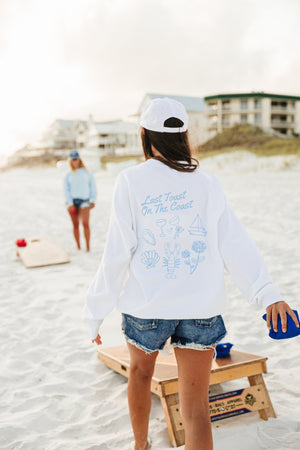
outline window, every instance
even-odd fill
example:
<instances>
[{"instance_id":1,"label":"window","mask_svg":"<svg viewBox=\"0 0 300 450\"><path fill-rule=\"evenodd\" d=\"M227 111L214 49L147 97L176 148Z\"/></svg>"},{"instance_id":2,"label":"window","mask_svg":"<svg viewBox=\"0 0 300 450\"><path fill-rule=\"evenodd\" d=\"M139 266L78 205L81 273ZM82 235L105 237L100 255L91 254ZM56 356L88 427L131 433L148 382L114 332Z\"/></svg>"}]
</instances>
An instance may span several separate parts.
<instances>
[{"instance_id":1,"label":"window","mask_svg":"<svg viewBox=\"0 0 300 450\"><path fill-rule=\"evenodd\" d=\"M242 123L247 123L248 119L248 115L246 114L241 114L240 119Z\"/></svg>"},{"instance_id":2,"label":"window","mask_svg":"<svg viewBox=\"0 0 300 450\"><path fill-rule=\"evenodd\" d=\"M248 99L241 99L240 101L241 109L243 110L247 110L248 108Z\"/></svg>"},{"instance_id":3,"label":"window","mask_svg":"<svg viewBox=\"0 0 300 450\"><path fill-rule=\"evenodd\" d=\"M254 108L257 109L261 109L261 99L254 99Z\"/></svg>"},{"instance_id":4,"label":"window","mask_svg":"<svg viewBox=\"0 0 300 450\"><path fill-rule=\"evenodd\" d=\"M260 113L256 113L254 116L255 124L261 124L262 118L261 114Z\"/></svg>"},{"instance_id":5,"label":"window","mask_svg":"<svg viewBox=\"0 0 300 450\"><path fill-rule=\"evenodd\" d=\"M209 111L213 111L217 110L217 103L208 103L208 109Z\"/></svg>"},{"instance_id":6,"label":"window","mask_svg":"<svg viewBox=\"0 0 300 450\"><path fill-rule=\"evenodd\" d=\"M222 103L222 109L226 110L230 110L230 100L223 100Z\"/></svg>"}]
</instances>

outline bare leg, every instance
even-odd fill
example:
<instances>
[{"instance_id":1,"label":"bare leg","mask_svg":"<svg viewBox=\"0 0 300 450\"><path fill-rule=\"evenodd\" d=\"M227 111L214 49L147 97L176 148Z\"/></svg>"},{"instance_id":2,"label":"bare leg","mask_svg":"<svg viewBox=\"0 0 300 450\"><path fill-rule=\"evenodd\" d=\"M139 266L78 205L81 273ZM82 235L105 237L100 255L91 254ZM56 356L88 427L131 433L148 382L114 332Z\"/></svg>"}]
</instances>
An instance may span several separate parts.
<instances>
[{"instance_id":1,"label":"bare leg","mask_svg":"<svg viewBox=\"0 0 300 450\"><path fill-rule=\"evenodd\" d=\"M189 349L175 348L175 354L178 366L178 378L179 400L182 418L185 430L185 450L213 450L213 444L209 408L209 380L214 351L209 349L204 351Z\"/></svg>"},{"instance_id":2,"label":"bare leg","mask_svg":"<svg viewBox=\"0 0 300 450\"><path fill-rule=\"evenodd\" d=\"M80 250L80 239L79 224L79 220L77 215L72 215L69 211L69 214L71 218L73 226L73 232L74 236L77 246L78 250Z\"/></svg>"},{"instance_id":3,"label":"bare leg","mask_svg":"<svg viewBox=\"0 0 300 450\"><path fill-rule=\"evenodd\" d=\"M127 342L130 355L130 368L128 384L128 399L131 422L135 439L135 450L148 450L148 445L147 441L149 418L151 407L151 391L150 389L151 381L158 352L147 354L133 345Z\"/></svg>"},{"instance_id":4,"label":"bare leg","mask_svg":"<svg viewBox=\"0 0 300 450\"><path fill-rule=\"evenodd\" d=\"M88 208L79 208L79 218L83 226L85 239L86 243L86 247L87 253L90 249L90 234L89 219L90 209Z\"/></svg>"}]
</instances>

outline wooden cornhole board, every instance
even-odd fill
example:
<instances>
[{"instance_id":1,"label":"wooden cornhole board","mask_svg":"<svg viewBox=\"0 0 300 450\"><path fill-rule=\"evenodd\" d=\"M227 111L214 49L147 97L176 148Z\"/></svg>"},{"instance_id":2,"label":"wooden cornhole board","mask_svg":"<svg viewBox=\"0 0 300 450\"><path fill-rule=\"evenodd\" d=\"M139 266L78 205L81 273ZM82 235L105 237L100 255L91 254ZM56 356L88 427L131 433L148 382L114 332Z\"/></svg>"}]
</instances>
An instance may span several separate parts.
<instances>
[{"instance_id":1,"label":"wooden cornhole board","mask_svg":"<svg viewBox=\"0 0 300 450\"><path fill-rule=\"evenodd\" d=\"M68 254L66 252L55 239L54 237L50 236L43 236L41 237L36 237L26 238L27 246L25 247L20 247L16 246L17 252L17 256L19 256L23 263L26 268L32 268L60 264L69 263L70 261Z\"/></svg>"},{"instance_id":2,"label":"wooden cornhole board","mask_svg":"<svg viewBox=\"0 0 300 450\"><path fill-rule=\"evenodd\" d=\"M267 358L260 356L239 351L231 350L229 358L217 358L213 364L209 386L232 380L247 377L249 382L249 386L237 390L210 396L209 400L211 421L220 420L254 411L258 411L261 418L268 421L268 417L276 417L262 374L267 372L266 365ZM174 447L183 445L185 441L184 432L178 400L178 377L177 366L174 354L170 356L159 354L157 360L151 384L151 391L160 397L161 402L164 412L170 438ZM129 373L129 354L127 346L118 346L98 350L98 358L110 368L126 377Z\"/></svg>"}]
</instances>

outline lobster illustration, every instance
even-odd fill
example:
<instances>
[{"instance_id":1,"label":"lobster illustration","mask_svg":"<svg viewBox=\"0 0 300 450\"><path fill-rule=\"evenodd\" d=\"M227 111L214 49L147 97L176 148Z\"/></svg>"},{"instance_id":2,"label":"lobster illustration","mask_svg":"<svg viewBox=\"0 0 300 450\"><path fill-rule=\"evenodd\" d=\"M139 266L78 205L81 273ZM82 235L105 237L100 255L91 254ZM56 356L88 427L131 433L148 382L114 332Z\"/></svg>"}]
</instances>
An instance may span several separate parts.
<instances>
[{"instance_id":1,"label":"lobster illustration","mask_svg":"<svg viewBox=\"0 0 300 450\"><path fill-rule=\"evenodd\" d=\"M179 244L175 244L174 248L172 251L170 243L166 243L165 246L165 251L166 257L163 258L163 267L166 267L166 278L173 279L177 278L176 277L175 272L180 266L180 258L178 258L178 256L180 252L180 246Z\"/></svg>"}]
</instances>

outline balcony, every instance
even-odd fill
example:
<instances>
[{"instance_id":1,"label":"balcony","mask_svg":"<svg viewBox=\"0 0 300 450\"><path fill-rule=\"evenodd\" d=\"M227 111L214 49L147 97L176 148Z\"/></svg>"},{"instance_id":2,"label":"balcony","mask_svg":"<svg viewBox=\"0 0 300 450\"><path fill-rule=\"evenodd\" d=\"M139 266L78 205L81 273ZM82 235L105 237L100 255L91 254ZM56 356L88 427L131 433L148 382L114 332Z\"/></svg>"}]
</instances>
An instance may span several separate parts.
<instances>
[{"instance_id":1,"label":"balcony","mask_svg":"<svg viewBox=\"0 0 300 450\"><path fill-rule=\"evenodd\" d=\"M216 109L209 109L211 110L207 110L206 113L208 116L216 116L218 114L218 110Z\"/></svg>"},{"instance_id":2,"label":"balcony","mask_svg":"<svg viewBox=\"0 0 300 450\"><path fill-rule=\"evenodd\" d=\"M218 126L217 122L209 122L207 125L208 129L217 129L218 127Z\"/></svg>"},{"instance_id":3,"label":"balcony","mask_svg":"<svg viewBox=\"0 0 300 450\"><path fill-rule=\"evenodd\" d=\"M271 106L271 113L278 113L291 114L295 114L296 112L296 111L295 107L289 106L285 107L283 106Z\"/></svg>"},{"instance_id":4,"label":"balcony","mask_svg":"<svg viewBox=\"0 0 300 450\"><path fill-rule=\"evenodd\" d=\"M222 112L228 112L232 111L232 109L230 105L227 106L223 105L222 108Z\"/></svg>"},{"instance_id":5,"label":"balcony","mask_svg":"<svg viewBox=\"0 0 300 450\"><path fill-rule=\"evenodd\" d=\"M295 122L291 122L280 120L273 120L275 119L271 120L271 125L272 127L283 128L294 128L295 126Z\"/></svg>"}]
</instances>

